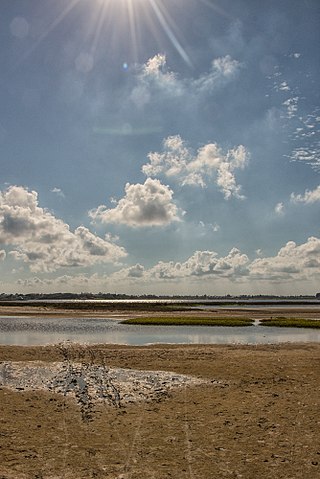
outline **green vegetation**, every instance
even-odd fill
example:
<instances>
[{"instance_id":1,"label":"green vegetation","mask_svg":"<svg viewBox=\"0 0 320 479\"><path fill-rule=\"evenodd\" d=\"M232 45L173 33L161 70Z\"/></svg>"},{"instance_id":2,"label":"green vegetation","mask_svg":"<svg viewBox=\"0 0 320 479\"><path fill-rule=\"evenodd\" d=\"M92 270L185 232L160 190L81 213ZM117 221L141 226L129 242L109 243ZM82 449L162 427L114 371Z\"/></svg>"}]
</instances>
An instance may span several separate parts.
<instances>
[{"instance_id":1,"label":"green vegetation","mask_svg":"<svg viewBox=\"0 0 320 479\"><path fill-rule=\"evenodd\" d=\"M178 316L176 317L146 317L134 318L122 321L123 324L142 325L152 325L175 326L194 326L192 325L201 326L228 326L232 327L239 326L252 326L254 321L248 318L238 317L218 317L196 317Z\"/></svg>"},{"instance_id":2,"label":"green vegetation","mask_svg":"<svg viewBox=\"0 0 320 479\"><path fill-rule=\"evenodd\" d=\"M307 319L297 318L293 318L278 317L270 319L265 319L260 322L260 326L286 327L305 328L309 328L320 329L320 320Z\"/></svg>"}]
</instances>

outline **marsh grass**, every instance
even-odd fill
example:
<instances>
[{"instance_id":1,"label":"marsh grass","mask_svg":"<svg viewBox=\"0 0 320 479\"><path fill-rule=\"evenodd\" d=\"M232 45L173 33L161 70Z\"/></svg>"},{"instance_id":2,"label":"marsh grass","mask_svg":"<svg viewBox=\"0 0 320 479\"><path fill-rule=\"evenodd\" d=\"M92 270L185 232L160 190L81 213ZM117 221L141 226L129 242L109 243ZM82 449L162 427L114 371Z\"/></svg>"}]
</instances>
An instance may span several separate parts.
<instances>
[{"instance_id":1,"label":"marsh grass","mask_svg":"<svg viewBox=\"0 0 320 479\"><path fill-rule=\"evenodd\" d=\"M224 318L224 317L215 318L209 317L185 317L181 316L179 317L146 317L134 318L122 321L123 324L140 325L147 325L180 326L228 326L232 327L241 326L252 326L254 321L248 318L240 317L236 317L232 318L228 317Z\"/></svg>"},{"instance_id":2,"label":"marsh grass","mask_svg":"<svg viewBox=\"0 0 320 479\"><path fill-rule=\"evenodd\" d=\"M261 326L278 327L288 327L303 328L307 328L320 329L320 320L307 319L299 318L293 318L278 317L271 319L265 319L261 320L260 324Z\"/></svg>"}]
</instances>

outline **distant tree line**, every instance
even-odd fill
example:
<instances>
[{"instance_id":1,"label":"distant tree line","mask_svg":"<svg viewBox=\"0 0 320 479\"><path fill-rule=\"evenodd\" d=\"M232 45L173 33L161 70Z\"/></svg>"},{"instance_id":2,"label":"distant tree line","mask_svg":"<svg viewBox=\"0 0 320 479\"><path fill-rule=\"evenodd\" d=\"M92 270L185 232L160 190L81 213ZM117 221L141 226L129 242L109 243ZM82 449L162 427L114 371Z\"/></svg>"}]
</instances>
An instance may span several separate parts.
<instances>
[{"instance_id":1,"label":"distant tree line","mask_svg":"<svg viewBox=\"0 0 320 479\"><path fill-rule=\"evenodd\" d=\"M42 300L97 300L156 300L160 299L177 300L193 300L197 301L214 300L225 300L229 302L232 300L248 301L253 300L261 301L270 300L315 300L313 299L320 300L320 293L316 293L316 295L290 295L286 296L268 295L242 295L234 296L229 294L223 295L156 295L152 294L136 295L116 293L83 293L33 293L23 294L15 293L11 294L7 293L0 293L0 301L14 300L15 301L19 300L23 301Z\"/></svg>"}]
</instances>

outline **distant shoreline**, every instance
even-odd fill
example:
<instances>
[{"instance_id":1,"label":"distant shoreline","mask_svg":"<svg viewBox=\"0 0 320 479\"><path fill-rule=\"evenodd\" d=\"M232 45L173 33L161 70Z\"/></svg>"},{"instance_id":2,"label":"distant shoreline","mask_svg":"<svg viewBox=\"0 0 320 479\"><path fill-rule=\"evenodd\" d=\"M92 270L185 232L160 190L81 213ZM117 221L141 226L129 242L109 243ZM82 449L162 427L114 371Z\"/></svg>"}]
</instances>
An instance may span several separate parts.
<instances>
[{"instance_id":1,"label":"distant shoreline","mask_svg":"<svg viewBox=\"0 0 320 479\"><path fill-rule=\"evenodd\" d=\"M35 301L61 302L80 301L95 301L112 302L116 301L143 302L167 302L208 302L216 302L237 303L248 302L252 303L257 302L300 302L298 303L311 302L320 303L320 292L313 295L229 295L231 294L223 295L157 295L153 294L147 295L137 295L110 293L36 293L21 294L17 293L11 294L3 292L0 296L0 303L9 301L14 302L26 301L30 302Z\"/></svg>"}]
</instances>

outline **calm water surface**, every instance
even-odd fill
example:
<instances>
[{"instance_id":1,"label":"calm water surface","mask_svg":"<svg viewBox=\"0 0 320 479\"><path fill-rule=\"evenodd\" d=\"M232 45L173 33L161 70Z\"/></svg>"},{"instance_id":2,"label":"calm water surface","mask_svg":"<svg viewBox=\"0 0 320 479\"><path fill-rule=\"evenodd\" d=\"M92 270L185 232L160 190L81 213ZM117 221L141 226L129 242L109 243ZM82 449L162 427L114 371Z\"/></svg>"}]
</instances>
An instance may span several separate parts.
<instances>
[{"instance_id":1,"label":"calm water surface","mask_svg":"<svg viewBox=\"0 0 320 479\"><path fill-rule=\"evenodd\" d=\"M118 321L113 319L83 318L41 318L0 316L0 345L38 345L53 344L68 340L75 342L92 344L97 343L139 345L144 345L152 343L173 344L262 344L288 342L320 342L320 330L288 328L273 328L259 326L241 327L169 326L143 326L122 324Z\"/></svg>"}]
</instances>

